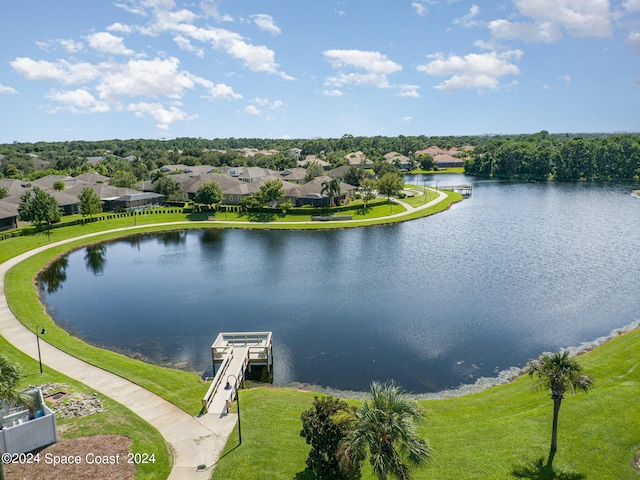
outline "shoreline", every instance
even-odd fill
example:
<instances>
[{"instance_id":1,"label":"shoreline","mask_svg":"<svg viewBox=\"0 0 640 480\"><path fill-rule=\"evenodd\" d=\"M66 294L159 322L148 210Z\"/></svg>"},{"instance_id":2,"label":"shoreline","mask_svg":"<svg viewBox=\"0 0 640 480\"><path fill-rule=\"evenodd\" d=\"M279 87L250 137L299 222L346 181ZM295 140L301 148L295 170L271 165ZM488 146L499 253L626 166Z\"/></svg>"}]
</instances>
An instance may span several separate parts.
<instances>
[{"instance_id":1,"label":"shoreline","mask_svg":"<svg viewBox=\"0 0 640 480\"><path fill-rule=\"evenodd\" d=\"M417 400L438 400L463 396L478 393L493 387L509 383L524 374L526 367L514 367L500 371L495 377L478 377L473 384L462 384L457 387L443 390L437 392L417 393L406 392L410 397ZM298 382L289 382L284 384L270 385L268 388L294 389L328 395L343 399L364 400L368 398L369 393L365 391L344 390ZM571 346L560 349L560 353L568 350L570 357L582 355L594 349L619 336L640 328L640 318L622 327L613 329L608 335L599 337L591 341L583 342L576 346ZM541 356L551 352L542 352Z\"/></svg>"}]
</instances>

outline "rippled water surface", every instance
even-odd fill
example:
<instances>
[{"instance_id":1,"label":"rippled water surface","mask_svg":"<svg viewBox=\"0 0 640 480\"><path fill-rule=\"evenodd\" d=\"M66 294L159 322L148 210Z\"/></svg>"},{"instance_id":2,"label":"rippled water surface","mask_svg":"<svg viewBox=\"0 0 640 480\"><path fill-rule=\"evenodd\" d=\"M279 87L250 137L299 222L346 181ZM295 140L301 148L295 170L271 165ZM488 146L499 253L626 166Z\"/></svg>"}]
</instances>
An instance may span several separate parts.
<instances>
[{"instance_id":1,"label":"rippled water surface","mask_svg":"<svg viewBox=\"0 0 640 480\"><path fill-rule=\"evenodd\" d=\"M366 390L372 379L394 379L411 392L428 392L456 386L513 366L521 366L544 351L552 351L596 338L640 318L640 200L629 193L638 185L508 183L443 175L425 179L426 184L474 183L473 195L442 214L390 226L313 232L213 230L144 235L77 250L61 260L39 278L41 297L55 321L89 342L159 363L202 372L211 371L210 345L220 331L274 331L275 383L297 381L343 389ZM408 179L422 185L421 176Z\"/></svg>"}]
</instances>

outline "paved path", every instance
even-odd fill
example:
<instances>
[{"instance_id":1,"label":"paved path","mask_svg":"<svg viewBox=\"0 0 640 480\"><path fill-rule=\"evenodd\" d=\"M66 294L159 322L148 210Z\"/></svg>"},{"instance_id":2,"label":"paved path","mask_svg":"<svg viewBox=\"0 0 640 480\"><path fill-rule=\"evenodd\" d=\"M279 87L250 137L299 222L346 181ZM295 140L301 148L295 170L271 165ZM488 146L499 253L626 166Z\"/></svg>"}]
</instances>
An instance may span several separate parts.
<instances>
[{"instance_id":1,"label":"paved path","mask_svg":"<svg viewBox=\"0 0 640 480\"><path fill-rule=\"evenodd\" d=\"M41 337L41 355L45 365L81 382L127 407L157 429L162 435L169 446L173 459L173 466L168 480L210 479L212 469L219 458L229 436L235 426L237 415L231 414L210 413L199 417L193 417L164 399L129 381L105 370L91 365L68 354L49 344ZM127 231L160 225L175 225L193 222L174 222L165 224L143 225L98 232L52 243L29 251L0 264L0 335L17 348L37 360L38 356L35 334L24 326L13 314L8 306L4 287L5 277L8 270L20 262L49 248L112 232ZM398 218L439 203L447 197L442 191L437 198L419 207L413 207L405 202L397 201L405 207L407 211L382 218ZM339 223L360 222L364 220L347 220ZM235 222L215 221L216 225ZM207 469L197 470L199 465L205 465ZM290 222L292 226L301 222Z\"/></svg>"}]
</instances>

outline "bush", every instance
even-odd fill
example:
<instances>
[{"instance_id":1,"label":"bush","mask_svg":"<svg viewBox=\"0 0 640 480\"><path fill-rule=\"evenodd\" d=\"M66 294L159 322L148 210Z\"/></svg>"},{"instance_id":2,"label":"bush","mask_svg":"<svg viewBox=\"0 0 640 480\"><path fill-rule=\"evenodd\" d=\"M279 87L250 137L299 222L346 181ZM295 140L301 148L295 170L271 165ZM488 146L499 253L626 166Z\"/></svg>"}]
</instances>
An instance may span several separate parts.
<instances>
[{"instance_id":1,"label":"bush","mask_svg":"<svg viewBox=\"0 0 640 480\"><path fill-rule=\"evenodd\" d=\"M321 398L315 397L312 408L302 413L301 418L303 427L300 434L311 447L306 463L308 467L317 478L338 479L352 478L341 471L337 456L338 448L342 439L350 432L350 422L355 416L355 410L351 408L343 401L331 396Z\"/></svg>"}]
</instances>

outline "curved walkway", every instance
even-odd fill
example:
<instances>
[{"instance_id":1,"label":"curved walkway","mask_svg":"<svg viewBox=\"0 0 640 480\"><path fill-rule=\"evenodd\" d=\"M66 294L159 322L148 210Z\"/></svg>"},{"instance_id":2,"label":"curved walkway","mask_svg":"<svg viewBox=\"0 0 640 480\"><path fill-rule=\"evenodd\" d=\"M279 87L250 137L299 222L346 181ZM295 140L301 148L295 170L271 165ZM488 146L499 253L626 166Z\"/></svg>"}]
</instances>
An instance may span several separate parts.
<instances>
[{"instance_id":1,"label":"curved walkway","mask_svg":"<svg viewBox=\"0 0 640 480\"><path fill-rule=\"evenodd\" d=\"M169 446L173 462L169 480L210 479L212 468L218 460L235 425L237 416L233 413L222 416L211 414L194 417L157 395L119 376L78 359L49 344L40 338L41 356L47 366L81 382L127 407L157 429ZM191 222L172 222L171 223L144 225L109 230L71 238L36 248L0 264L0 335L17 348L37 360L38 356L35 334L18 320L8 306L4 285L6 273L14 266L28 258L50 248L112 232L126 231L164 225L175 225ZM439 203L446 198L446 194L439 192L437 198L419 207L414 207L404 202L397 201L406 208L405 212L388 216L383 218L398 218ZM237 224L238 222L214 221L215 224ZM339 223L360 222L364 220L346 220ZM287 222L298 226L301 222ZM198 470L202 464L208 468Z\"/></svg>"}]
</instances>

